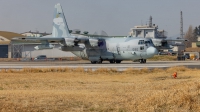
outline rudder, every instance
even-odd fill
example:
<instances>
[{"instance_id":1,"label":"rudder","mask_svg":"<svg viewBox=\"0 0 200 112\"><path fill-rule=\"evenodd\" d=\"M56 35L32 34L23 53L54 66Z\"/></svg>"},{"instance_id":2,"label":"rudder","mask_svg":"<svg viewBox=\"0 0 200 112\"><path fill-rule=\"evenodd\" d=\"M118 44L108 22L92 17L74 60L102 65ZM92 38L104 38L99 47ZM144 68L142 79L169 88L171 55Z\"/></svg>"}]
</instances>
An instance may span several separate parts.
<instances>
[{"instance_id":1,"label":"rudder","mask_svg":"<svg viewBox=\"0 0 200 112\"><path fill-rule=\"evenodd\" d=\"M65 17L63 10L60 4L61 3L59 3L55 5L54 15L53 24L52 36L55 37L69 37L70 35L69 30Z\"/></svg>"}]
</instances>

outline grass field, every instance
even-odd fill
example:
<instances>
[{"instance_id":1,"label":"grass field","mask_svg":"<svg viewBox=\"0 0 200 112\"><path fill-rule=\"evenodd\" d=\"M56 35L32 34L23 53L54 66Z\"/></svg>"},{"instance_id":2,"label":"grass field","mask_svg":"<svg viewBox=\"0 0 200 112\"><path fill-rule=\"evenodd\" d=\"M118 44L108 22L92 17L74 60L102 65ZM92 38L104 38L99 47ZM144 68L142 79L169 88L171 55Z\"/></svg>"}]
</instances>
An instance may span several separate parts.
<instances>
[{"instance_id":1,"label":"grass field","mask_svg":"<svg viewBox=\"0 0 200 112\"><path fill-rule=\"evenodd\" d=\"M22 71L7 70L9 71L2 70L0 74L0 111L5 112L12 112L16 111L18 112L29 111L62 112L76 111L74 112L87 111L95 111L108 112L112 111L117 112L128 112L132 111L145 112L164 112L168 111L173 112L189 112L187 111L195 112L200 111L200 70L196 69L190 69L183 67L175 67L164 70L160 69L149 70L147 69L128 69L123 72L119 72L114 69L109 70L104 68L99 69L95 71L89 70L85 71L81 68L75 69L64 68L52 69L53 68L45 69L33 69L27 68ZM176 71L178 75L177 79L174 79L170 76Z\"/></svg>"},{"instance_id":2,"label":"grass field","mask_svg":"<svg viewBox=\"0 0 200 112\"><path fill-rule=\"evenodd\" d=\"M156 55L151 58L147 59L149 61L176 61L177 60L177 56L167 55Z\"/></svg>"}]
</instances>

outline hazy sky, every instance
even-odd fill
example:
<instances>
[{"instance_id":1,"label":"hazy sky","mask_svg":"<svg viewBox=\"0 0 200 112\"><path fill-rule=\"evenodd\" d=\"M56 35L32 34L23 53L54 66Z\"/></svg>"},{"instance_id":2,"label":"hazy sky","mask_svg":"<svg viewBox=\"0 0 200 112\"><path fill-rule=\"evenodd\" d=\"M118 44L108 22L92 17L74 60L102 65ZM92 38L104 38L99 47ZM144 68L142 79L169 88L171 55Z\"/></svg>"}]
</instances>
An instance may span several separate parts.
<instances>
[{"instance_id":1,"label":"hazy sky","mask_svg":"<svg viewBox=\"0 0 200 112\"><path fill-rule=\"evenodd\" d=\"M127 35L131 28L132 28L136 25L144 24L148 23L150 14L153 18L153 23L159 26L160 30L164 29L168 32L168 36L171 37L176 36L180 34L180 11L184 11L183 12L184 33L188 28L190 24L194 27L200 25L200 0L0 0L0 30L5 31L10 31L20 33L25 32L31 30L31 31L50 32L52 31L52 25L54 5L57 3L61 3L70 29L79 29L82 31L88 31L92 34L97 31L99 35L102 30L109 35Z\"/></svg>"}]
</instances>

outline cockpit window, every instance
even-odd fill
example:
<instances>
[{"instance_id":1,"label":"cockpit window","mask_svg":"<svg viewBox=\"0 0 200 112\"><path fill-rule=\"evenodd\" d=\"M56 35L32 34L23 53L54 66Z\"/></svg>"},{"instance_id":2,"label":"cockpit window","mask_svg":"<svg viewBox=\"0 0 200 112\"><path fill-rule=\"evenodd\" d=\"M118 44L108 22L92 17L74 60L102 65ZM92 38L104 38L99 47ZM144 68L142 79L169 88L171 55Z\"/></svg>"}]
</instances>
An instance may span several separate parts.
<instances>
[{"instance_id":1,"label":"cockpit window","mask_svg":"<svg viewBox=\"0 0 200 112\"><path fill-rule=\"evenodd\" d=\"M151 42L153 44L152 40L150 40L150 44Z\"/></svg>"},{"instance_id":2,"label":"cockpit window","mask_svg":"<svg viewBox=\"0 0 200 112\"><path fill-rule=\"evenodd\" d=\"M140 44L138 45L144 44L144 40L139 40L138 44Z\"/></svg>"},{"instance_id":3,"label":"cockpit window","mask_svg":"<svg viewBox=\"0 0 200 112\"><path fill-rule=\"evenodd\" d=\"M150 44L152 42L148 41L145 41L145 44Z\"/></svg>"},{"instance_id":4,"label":"cockpit window","mask_svg":"<svg viewBox=\"0 0 200 112\"><path fill-rule=\"evenodd\" d=\"M146 40L145 43L146 46L150 46L148 45L154 46L153 42L151 41L153 40Z\"/></svg>"}]
</instances>

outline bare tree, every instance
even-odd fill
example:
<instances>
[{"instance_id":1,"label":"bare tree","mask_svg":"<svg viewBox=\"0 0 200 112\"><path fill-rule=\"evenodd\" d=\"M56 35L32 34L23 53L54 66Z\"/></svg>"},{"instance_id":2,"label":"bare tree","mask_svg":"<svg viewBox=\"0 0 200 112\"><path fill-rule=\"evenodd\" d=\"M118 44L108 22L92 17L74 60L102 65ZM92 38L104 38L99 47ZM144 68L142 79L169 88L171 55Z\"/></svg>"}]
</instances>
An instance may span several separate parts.
<instances>
[{"instance_id":1,"label":"bare tree","mask_svg":"<svg viewBox=\"0 0 200 112\"><path fill-rule=\"evenodd\" d=\"M188 30L184 36L184 38L188 40L189 41L185 42L185 47L187 48L192 46L192 42L196 42L197 41L195 35L194 36L194 31L195 31L191 25L190 25L188 29Z\"/></svg>"}]
</instances>

